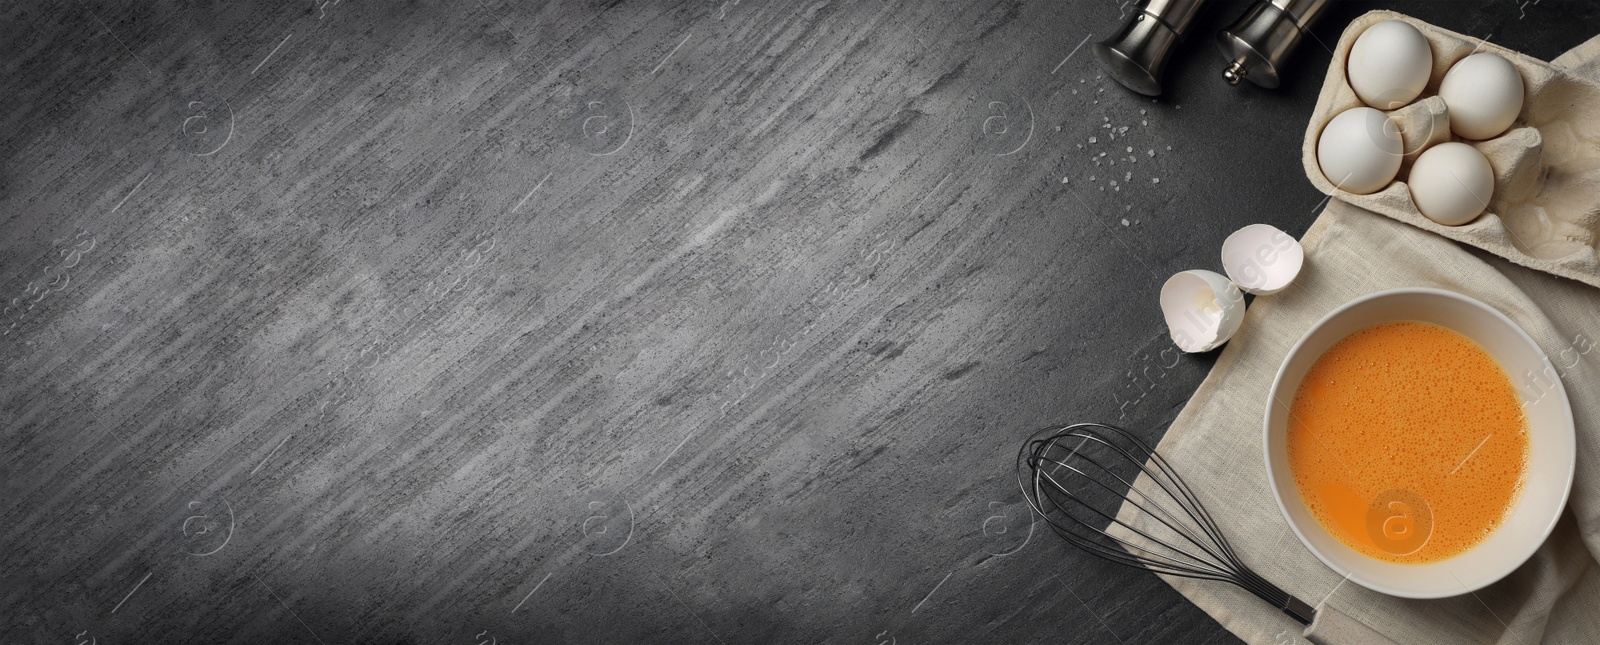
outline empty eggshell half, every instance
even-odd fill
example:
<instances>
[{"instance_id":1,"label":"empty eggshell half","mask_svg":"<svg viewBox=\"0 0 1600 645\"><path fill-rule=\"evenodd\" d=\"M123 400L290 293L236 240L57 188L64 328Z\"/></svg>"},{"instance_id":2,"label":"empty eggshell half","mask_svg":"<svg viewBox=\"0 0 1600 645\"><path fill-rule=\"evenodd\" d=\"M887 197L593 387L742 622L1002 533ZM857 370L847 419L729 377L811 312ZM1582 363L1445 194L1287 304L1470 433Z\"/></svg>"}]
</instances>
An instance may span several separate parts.
<instances>
[{"instance_id":1,"label":"empty eggshell half","mask_svg":"<svg viewBox=\"0 0 1600 645\"><path fill-rule=\"evenodd\" d=\"M1223 265L1228 276L1238 288L1255 295L1271 295L1285 288L1296 278L1304 263L1304 250L1292 236L1272 226L1264 224L1253 224L1237 230L1225 240L1221 252Z\"/></svg>"},{"instance_id":2,"label":"empty eggshell half","mask_svg":"<svg viewBox=\"0 0 1600 645\"><path fill-rule=\"evenodd\" d=\"M1245 311L1244 295L1227 277L1211 271L1191 270L1173 275L1161 288L1160 303L1172 339L1182 351L1193 353L1210 351L1227 342L1239 328Z\"/></svg>"}]
</instances>

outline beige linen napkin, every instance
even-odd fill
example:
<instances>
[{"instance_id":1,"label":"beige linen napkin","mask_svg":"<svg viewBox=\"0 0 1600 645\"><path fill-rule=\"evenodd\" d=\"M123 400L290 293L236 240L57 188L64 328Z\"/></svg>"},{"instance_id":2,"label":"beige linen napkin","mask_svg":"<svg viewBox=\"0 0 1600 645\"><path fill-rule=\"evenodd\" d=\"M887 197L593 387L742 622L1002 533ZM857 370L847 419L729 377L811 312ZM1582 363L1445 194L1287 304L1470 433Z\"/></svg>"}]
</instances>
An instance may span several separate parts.
<instances>
[{"instance_id":1,"label":"beige linen napkin","mask_svg":"<svg viewBox=\"0 0 1600 645\"><path fill-rule=\"evenodd\" d=\"M1247 566L1313 606L1322 600L1400 643L1600 644L1600 405L1600 289L1519 266L1392 219L1333 199L1303 238L1308 260L1300 278L1283 293L1254 300L1244 324L1157 447L1201 497ZM1526 564L1503 580L1477 592L1440 600L1403 600L1366 590L1328 569L1296 539L1277 508L1267 480L1262 452L1262 424L1268 392L1280 363L1307 328L1337 306L1373 291L1414 286L1442 288L1477 298L1509 316L1532 336L1560 370L1577 427L1576 475L1568 508L1551 537ZM1301 626L1247 592L1225 583L1165 578L1171 585L1245 641L1254 644L1302 643ZM1556 63L1600 78L1600 37L1556 59Z\"/></svg>"}]
</instances>

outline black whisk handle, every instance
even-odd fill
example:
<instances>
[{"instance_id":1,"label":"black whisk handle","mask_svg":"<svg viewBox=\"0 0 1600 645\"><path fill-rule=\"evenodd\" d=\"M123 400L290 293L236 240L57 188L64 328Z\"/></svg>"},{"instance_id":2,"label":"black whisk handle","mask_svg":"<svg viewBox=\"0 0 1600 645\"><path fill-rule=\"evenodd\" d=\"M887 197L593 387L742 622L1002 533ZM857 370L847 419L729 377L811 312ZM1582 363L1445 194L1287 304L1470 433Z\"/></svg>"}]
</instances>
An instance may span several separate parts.
<instances>
[{"instance_id":1,"label":"black whisk handle","mask_svg":"<svg viewBox=\"0 0 1600 645\"><path fill-rule=\"evenodd\" d=\"M1316 614L1316 609L1294 596L1289 596L1284 607L1280 608L1283 612L1303 625L1308 625L1312 623Z\"/></svg>"},{"instance_id":2,"label":"black whisk handle","mask_svg":"<svg viewBox=\"0 0 1600 645\"><path fill-rule=\"evenodd\" d=\"M1335 609L1324 602L1314 610L1314 618L1303 632L1303 636L1315 645L1397 645L1394 641L1361 622ZM1305 605L1305 603L1291 599L1291 604ZM1285 612L1290 612L1286 607Z\"/></svg>"}]
</instances>

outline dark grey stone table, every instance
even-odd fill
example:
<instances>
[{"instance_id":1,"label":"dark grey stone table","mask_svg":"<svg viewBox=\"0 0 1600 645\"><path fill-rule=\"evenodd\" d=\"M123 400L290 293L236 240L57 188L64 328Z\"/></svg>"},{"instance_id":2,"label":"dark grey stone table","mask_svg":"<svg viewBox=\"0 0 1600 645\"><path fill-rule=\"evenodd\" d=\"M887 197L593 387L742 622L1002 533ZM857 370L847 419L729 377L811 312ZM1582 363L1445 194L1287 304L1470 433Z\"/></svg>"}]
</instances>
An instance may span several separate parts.
<instances>
[{"instance_id":1,"label":"dark grey stone table","mask_svg":"<svg viewBox=\"0 0 1600 645\"><path fill-rule=\"evenodd\" d=\"M1172 65L1162 101L1134 96L1102 77L1085 44L1110 33L1127 7L1117 2L474 2L110 3L6 3L0 45L0 296L0 641L7 643L742 643L1221 643L1234 639L1154 577L1089 560L1032 524L1012 478L1014 452L1029 430L1062 420L1116 420L1156 440L1213 360L1173 354L1155 303L1159 283L1179 269L1214 268L1226 233L1256 221L1303 233L1320 204L1298 161L1303 127L1330 56L1321 42L1303 46L1281 91L1225 87L1209 37L1246 5L1213 6ZM1600 28L1594 4L1496 0L1399 7L1438 24L1549 59ZM1315 31L1330 45L1348 20L1380 3L1339 4Z\"/></svg>"}]
</instances>

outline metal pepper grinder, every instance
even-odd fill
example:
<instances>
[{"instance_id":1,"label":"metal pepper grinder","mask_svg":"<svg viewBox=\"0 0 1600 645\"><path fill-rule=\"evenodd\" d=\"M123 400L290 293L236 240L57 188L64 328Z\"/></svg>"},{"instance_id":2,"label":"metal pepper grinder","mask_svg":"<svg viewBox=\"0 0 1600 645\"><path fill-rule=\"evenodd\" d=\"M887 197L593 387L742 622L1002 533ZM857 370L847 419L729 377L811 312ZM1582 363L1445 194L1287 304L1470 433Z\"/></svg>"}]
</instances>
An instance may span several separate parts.
<instances>
[{"instance_id":1,"label":"metal pepper grinder","mask_svg":"<svg viewBox=\"0 0 1600 645\"><path fill-rule=\"evenodd\" d=\"M1205 0L1141 0L1133 14L1116 35L1093 46L1095 55L1111 77L1132 91L1149 96L1158 96L1162 90L1160 79L1168 58L1174 47L1182 38Z\"/></svg>"},{"instance_id":2,"label":"metal pepper grinder","mask_svg":"<svg viewBox=\"0 0 1600 645\"><path fill-rule=\"evenodd\" d=\"M1305 33L1327 5L1327 0L1258 0L1230 27L1218 33L1217 44L1222 55L1230 62L1222 75L1229 85L1238 85L1244 78L1264 88L1277 88L1280 84L1280 71L1284 62L1299 43Z\"/></svg>"}]
</instances>

